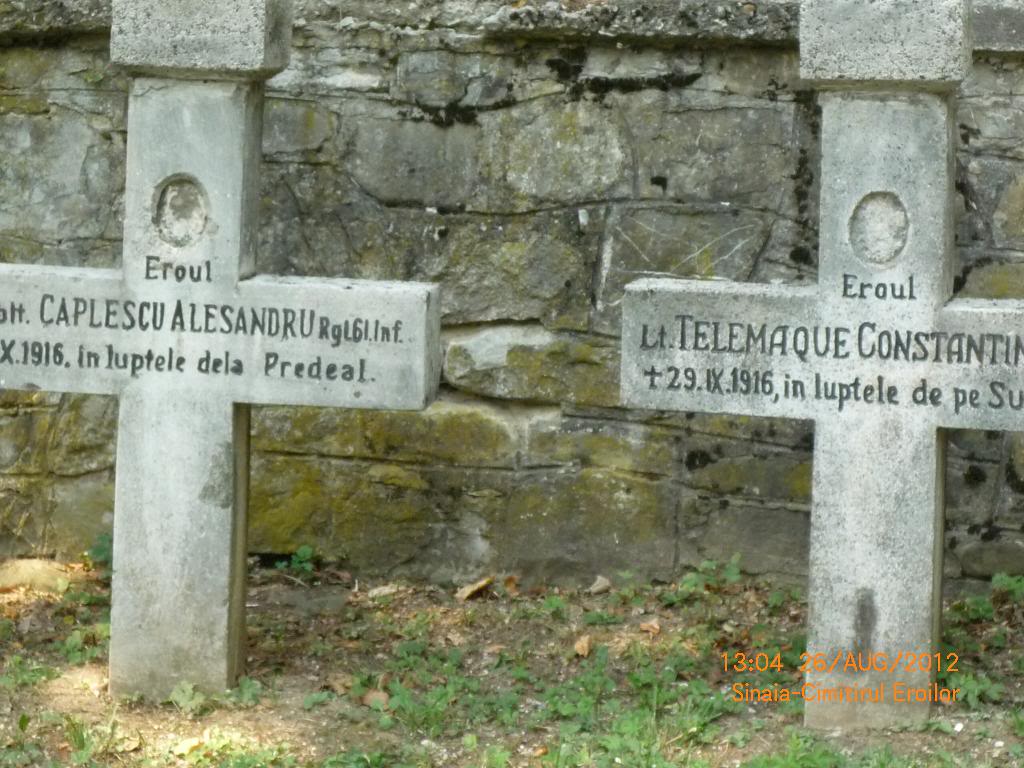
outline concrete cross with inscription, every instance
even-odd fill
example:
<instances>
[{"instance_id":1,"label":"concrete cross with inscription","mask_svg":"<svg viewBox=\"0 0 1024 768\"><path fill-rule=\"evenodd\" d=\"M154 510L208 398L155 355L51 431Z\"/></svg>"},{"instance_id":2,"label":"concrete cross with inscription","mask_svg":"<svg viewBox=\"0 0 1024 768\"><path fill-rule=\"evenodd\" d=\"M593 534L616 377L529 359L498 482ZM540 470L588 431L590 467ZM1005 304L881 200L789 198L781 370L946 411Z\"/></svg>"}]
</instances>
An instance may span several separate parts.
<instances>
[{"instance_id":1,"label":"concrete cross with inscription","mask_svg":"<svg viewBox=\"0 0 1024 768\"><path fill-rule=\"evenodd\" d=\"M637 407L815 420L809 602L808 674L803 689L806 724L817 727L885 726L926 720L931 702L950 695L934 685L936 668L956 665L955 658L940 653L944 449L941 428L1021 429L1024 424L1024 303L952 299L954 167L953 93L972 62L964 0L803 0L801 11L801 75L822 86L820 267L817 287L650 279L629 285L623 307L622 387L624 403Z\"/></svg>"},{"instance_id":2,"label":"concrete cross with inscription","mask_svg":"<svg viewBox=\"0 0 1024 768\"><path fill-rule=\"evenodd\" d=\"M362 408L417 409L431 401L439 379L439 294L432 285L254 276L262 110L262 80L287 64L291 26L290 0L113 0L112 59L136 73L129 99L123 270L101 270L0 264L0 388L119 394L110 662L110 691L163 697L181 680L214 691L231 686L243 664L249 403L302 404Z\"/></svg>"}]
</instances>

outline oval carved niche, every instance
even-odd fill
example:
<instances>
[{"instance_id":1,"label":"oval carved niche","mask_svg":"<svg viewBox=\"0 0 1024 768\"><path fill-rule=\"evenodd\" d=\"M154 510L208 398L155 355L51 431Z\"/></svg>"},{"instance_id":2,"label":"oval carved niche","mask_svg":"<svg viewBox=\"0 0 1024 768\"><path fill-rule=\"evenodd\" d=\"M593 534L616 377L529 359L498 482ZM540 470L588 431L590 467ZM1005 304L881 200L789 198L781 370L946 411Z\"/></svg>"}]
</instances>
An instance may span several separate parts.
<instances>
[{"instance_id":1,"label":"oval carved niche","mask_svg":"<svg viewBox=\"0 0 1024 768\"><path fill-rule=\"evenodd\" d=\"M191 245L201 237L206 228L208 220L208 208L205 191L196 180L188 176L173 176L160 184L157 189L154 207L153 223L161 239L168 244L179 248Z\"/></svg>"},{"instance_id":2,"label":"oval carved niche","mask_svg":"<svg viewBox=\"0 0 1024 768\"><path fill-rule=\"evenodd\" d=\"M908 236L909 220L905 207L898 196L890 192L873 192L862 198L853 211L849 223L849 239L855 255L869 265L880 266L888 265L896 260L905 248Z\"/></svg>"}]
</instances>

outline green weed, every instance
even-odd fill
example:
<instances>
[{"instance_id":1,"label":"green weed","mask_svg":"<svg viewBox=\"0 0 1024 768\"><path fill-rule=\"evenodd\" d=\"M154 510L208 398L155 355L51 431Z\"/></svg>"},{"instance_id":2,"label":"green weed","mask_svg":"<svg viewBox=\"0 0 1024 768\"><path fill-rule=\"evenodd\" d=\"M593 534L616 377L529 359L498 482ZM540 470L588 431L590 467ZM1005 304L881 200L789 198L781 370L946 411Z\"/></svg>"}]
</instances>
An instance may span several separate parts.
<instances>
[{"instance_id":1,"label":"green weed","mask_svg":"<svg viewBox=\"0 0 1024 768\"><path fill-rule=\"evenodd\" d=\"M992 585L994 592L999 593L1009 599L1009 601L1017 603L1024 601L1024 576L1012 576L1005 573L998 573L993 576Z\"/></svg>"},{"instance_id":2,"label":"green weed","mask_svg":"<svg viewBox=\"0 0 1024 768\"><path fill-rule=\"evenodd\" d=\"M87 663L105 655L107 651L110 635L110 623L98 623L86 628L74 629L62 642L58 643L57 648L62 655L73 665L79 665Z\"/></svg>"},{"instance_id":3,"label":"green weed","mask_svg":"<svg viewBox=\"0 0 1024 768\"><path fill-rule=\"evenodd\" d=\"M393 756L380 752L368 753L359 751L351 751L327 758L322 764L320 768L397 768Z\"/></svg>"},{"instance_id":4,"label":"green weed","mask_svg":"<svg viewBox=\"0 0 1024 768\"><path fill-rule=\"evenodd\" d=\"M213 730L195 749L188 752L186 757L188 764L200 768L296 768L300 765L297 759L289 753L290 749L287 744L265 747L254 744L243 738Z\"/></svg>"},{"instance_id":5,"label":"green weed","mask_svg":"<svg viewBox=\"0 0 1024 768\"><path fill-rule=\"evenodd\" d=\"M970 708L975 709L979 707L982 701L993 703L999 702L1002 698L1005 689L1003 685L992 680L983 673L974 674L968 673L955 673L948 676L946 685L951 688L960 688L960 693L957 699L966 703Z\"/></svg>"},{"instance_id":6,"label":"green weed","mask_svg":"<svg viewBox=\"0 0 1024 768\"><path fill-rule=\"evenodd\" d=\"M97 536L93 544L84 554L85 565L89 568L97 572L102 579L109 580L113 570L113 552L111 535L105 533Z\"/></svg>"},{"instance_id":7,"label":"green weed","mask_svg":"<svg viewBox=\"0 0 1024 768\"><path fill-rule=\"evenodd\" d=\"M844 758L838 753L807 735L795 731L790 734L785 751L781 754L760 756L743 764L743 768L839 768L845 764Z\"/></svg>"},{"instance_id":8,"label":"green weed","mask_svg":"<svg viewBox=\"0 0 1024 768\"><path fill-rule=\"evenodd\" d=\"M736 554L724 565L711 560L706 560L701 563L696 570L685 574L678 584L676 590L663 592L658 598L665 606L674 606L700 597L711 591L717 590L727 585L736 584L741 578L741 573L739 565L740 556Z\"/></svg>"},{"instance_id":9,"label":"green weed","mask_svg":"<svg viewBox=\"0 0 1024 768\"><path fill-rule=\"evenodd\" d=\"M275 566L277 570L285 572L292 576L301 580L305 580L312 576L315 571L315 553L313 547L306 545L302 545L291 555L290 559L277 562Z\"/></svg>"},{"instance_id":10,"label":"green weed","mask_svg":"<svg viewBox=\"0 0 1024 768\"><path fill-rule=\"evenodd\" d=\"M242 708L249 708L258 705L264 690L262 685L257 681L245 676L239 679L236 687L227 692L225 697L229 704Z\"/></svg>"},{"instance_id":11,"label":"green weed","mask_svg":"<svg viewBox=\"0 0 1024 768\"><path fill-rule=\"evenodd\" d=\"M318 691L306 695L303 700L303 709L308 711L323 705L335 698L335 694L330 691Z\"/></svg>"},{"instance_id":12,"label":"green weed","mask_svg":"<svg viewBox=\"0 0 1024 768\"><path fill-rule=\"evenodd\" d=\"M174 687L165 703L169 703L175 707L182 713L190 717L197 717L204 714L212 709L212 703L205 694L197 690L193 684L185 680Z\"/></svg>"},{"instance_id":13,"label":"green weed","mask_svg":"<svg viewBox=\"0 0 1024 768\"><path fill-rule=\"evenodd\" d=\"M546 707L540 715L549 719L574 720L581 730L591 730L595 725L601 705L617 687L615 680L608 674L608 652L606 647L599 647L590 659L582 665L579 673L564 683L550 687L541 695Z\"/></svg>"},{"instance_id":14,"label":"green weed","mask_svg":"<svg viewBox=\"0 0 1024 768\"><path fill-rule=\"evenodd\" d=\"M1024 738L1024 710L1017 709L1010 713L1010 723L1012 731L1017 738Z\"/></svg>"},{"instance_id":15,"label":"green weed","mask_svg":"<svg viewBox=\"0 0 1024 768\"><path fill-rule=\"evenodd\" d=\"M976 596L955 602L951 605L947 615L951 621L962 625L992 621L994 617L994 606L989 598Z\"/></svg>"},{"instance_id":16,"label":"green weed","mask_svg":"<svg viewBox=\"0 0 1024 768\"><path fill-rule=\"evenodd\" d=\"M13 737L5 743L0 742L0 768L50 768L57 765L53 762L46 760L44 751L37 742L30 740L28 730L32 719L29 715L22 713L17 720L17 729Z\"/></svg>"},{"instance_id":17,"label":"green weed","mask_svg":"<svg viewBox=\"0 0 1024 768\"><path fill-rule=\"evenodd\" d=\"M564 598L558 595L549 595L543 602L543 610L552 618L561 621L566 621L568 617L568 606Z\"/></svg>"},{"instance_id":18,"label":"green weed","mask_svg":"<svg viewBox=\"0 0 1024 768\"><path fill-rule=\"evenodd\" d=\"M605 626L622 624L624 621L622 617L602 611L591 611L583 614L582 621L585 625L594 626Z\"/></svg>"},{"instance_id":19,"label":"green weed","mask_svg":"<svg viewBox=\"0 0 1024 768\"><path fill-rule=\"evenodd\" d=\"M4 664L3 673L0 677L0 689L14 690L35 685L41 682L58 677L59 673L56 669L34 662L28 661L18 655L12 655Z\"/></svg>"}]
</instances>

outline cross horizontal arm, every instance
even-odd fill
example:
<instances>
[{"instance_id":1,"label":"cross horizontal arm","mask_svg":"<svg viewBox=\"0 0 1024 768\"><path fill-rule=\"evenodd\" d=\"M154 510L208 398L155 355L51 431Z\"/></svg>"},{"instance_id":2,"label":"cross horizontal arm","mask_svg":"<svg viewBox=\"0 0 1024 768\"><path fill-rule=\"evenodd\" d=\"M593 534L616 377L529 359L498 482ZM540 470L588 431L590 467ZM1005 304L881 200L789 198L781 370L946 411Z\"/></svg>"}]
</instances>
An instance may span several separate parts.
<instances>
[{"instance_id":1,"label":"cross horizontal arm","mask_svg":"<svg viewBox=\"0 0 1024 768\"><path fill-rule=\"evenodd\" d=\"M281 336L250 347L247 367L252 369L241 401L262 404L299 404L378 409L423 409L435 398L441 364L440 321L440 290L436 285L410 282L403 283L334 279L261 276L240 283L239 294L240 312L234 315L237 324L249 307L282 311L290 307L295 313L293 335L282 329Z\"/></svg>"},{"instance_id":2,"label":"cross horizontal arm","mask_svg":"<svg viewBox=\"0 0 1024 768\"><path fill-rule=\"evenodd\" d=\"M831 414L860 416L881 409L939 427L986 429L1024 429L1024 334L1018 319L1024 315L1024 302L975 300L956 300L943 307L933 319L916 315L846 314L814 297L813 288L690 281L645 280L629 285L624 299L622 381L625 404L636 407L815 419Z\"/></svg>"},{"instance_id":3,"label":"cross horizontal arm","mask_svg":"<svg viewBox=\"0 0 1024 768\"><path fill-rule=\"evenodd\" d=\"M981 429L1024 430L1024 327L1021 322L1024 312L1024 301L972 299L956 299L939 310L935 332L929 337L929 351L933 365L933 382L953 394L940 416L942 426Z\"/></svg>"},{"instance_id":4,"label":"cross horizontal arm","mask_svg":"<svg viewBox=\"0 0 1024 768\"><path fill-rule=\"evenodd\" d=\"M84 376L77 359L78 349L88 339L93 339L91 346L101 349L100 336L89 324L87 297L94 298L93 308L102 317L105 299L114 299L122 293L122 273L118 270L2 264L0 268L0 389L46 390L88 394L115 394L125 385L126 373L116 368L101 366ZM78 313L81 324L73 333L70 325L59 321L61 301L71 317ZM75 305L75 298L81 298L83 303Z\"/></svg>"},{"instance_id":5,"label":"cross horizontal arm","mask_svg":"<svg viewBox=\"0 0 1024 768\"><path fill-rule=\"evenodd\" d=\"M205 390L236 402L406 409L422 408L432 399L438 378L440 310L439 289L428 284L262 277L244 281L220 298L196 298L181 290L171 293L157 284L151 292L128 289L118 271L0 265L0 384L1 388L116 394L135 382L159 382L167 388Z\"/></svg>"}]
</instances>

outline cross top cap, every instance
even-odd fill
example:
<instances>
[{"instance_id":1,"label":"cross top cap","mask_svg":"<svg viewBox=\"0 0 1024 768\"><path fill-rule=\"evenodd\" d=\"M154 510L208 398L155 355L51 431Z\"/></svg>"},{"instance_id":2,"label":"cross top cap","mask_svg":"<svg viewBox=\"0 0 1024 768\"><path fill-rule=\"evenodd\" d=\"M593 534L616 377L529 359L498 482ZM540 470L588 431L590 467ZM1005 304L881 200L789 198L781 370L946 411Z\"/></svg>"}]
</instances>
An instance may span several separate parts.
<instances>
[{"instance_id":1,"label":"cross top cap","mask_svg":"<svg viewBox=\"0 0 1024 768\"><path fill-rule=\"evenodd\" d=\"M287 66L291 40L292 0L120 0L112 0L111 61L136 72L149 74L238 79L265 79Z\"/></svg>"},{"instance_id":2,"label":"cross top cap","mask_svg":"<svg viewBox=\"0 0 1024 768\"><path fill-rule=\"evenodd\" d=\"M801 0L800 31L800 69L802 78L822 84L901 84L940 90L953 88L964 79L971 65L970 0Z\"/></svg>"}]
</instances>

